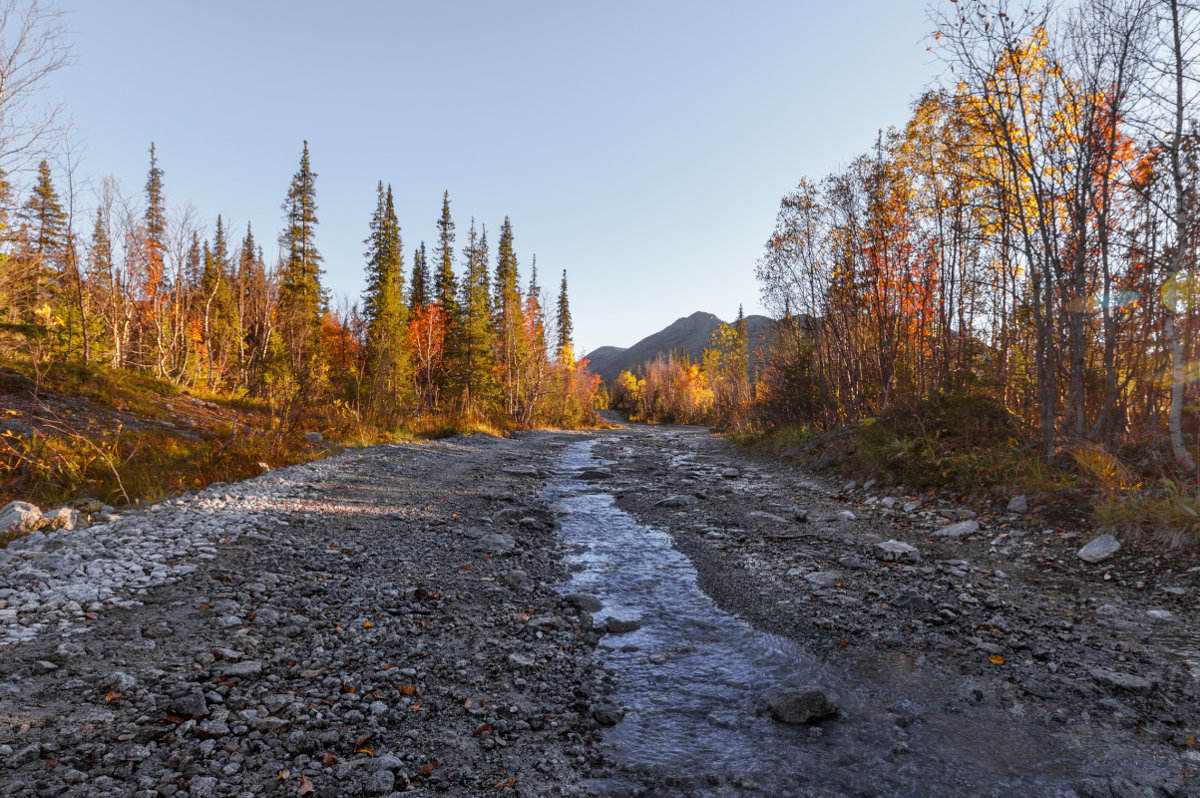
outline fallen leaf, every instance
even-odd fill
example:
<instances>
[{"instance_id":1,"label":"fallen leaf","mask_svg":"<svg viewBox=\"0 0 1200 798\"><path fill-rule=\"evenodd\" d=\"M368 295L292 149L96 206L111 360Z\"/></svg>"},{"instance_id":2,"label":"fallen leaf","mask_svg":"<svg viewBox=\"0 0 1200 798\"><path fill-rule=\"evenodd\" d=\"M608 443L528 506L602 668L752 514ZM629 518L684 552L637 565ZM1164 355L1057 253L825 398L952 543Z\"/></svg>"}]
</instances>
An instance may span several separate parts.
<instances>
[{"instance_id":1,"label":"fallen leaf","mask_svg":"<svg viewBox=\"0 0 1200 798\"><path fill-rule=\"evenodd\" d=\"M363 623L363 627L366 628L373 628L374 626L373 622L368 621L364 621Z\"/></svg>"},{"instance_id":2,"label":"fallen leaf","mask_svg":"<svg viewBox=\"0 0 1200 798\"><path fill-rule=\"evenodd\" d=\"M996 665L1004 664L1005 660L1003 656L996 654L992 654L994 655L989 656L989 661Z\"/></svg>"},{"instance_id":3,"label":"fallen leaf","mask_svg":"<svg viewBox=\"0 0 1200 798\"><path fill-rule=\"evenodd\" d=\"M473 736L479 736L487 732L492 731L492 727L489 723L485 723L479 727L473 732Z\"/></svg>"},{"instance_id":4,"label":"fallen leaf","mask_svg":"<svg viewBox=\"0 0 1200 798\"><path fill-rule=\"evenodd\" d=\"M290 776L290 772L286 769L278 771L277 776L278 780L287 780Z\"/></svg>"},{"instance_id":5,"label":"fallen leaf","mask_svg":"<svg viewBox=\"0 0 1200 798\"><path fill-rule=\"evenodd\" d=\"M104 702L106 705L117 699L121 698L121 693L115 690L111 690L104 696Z\"/></svg>"},{"instance_id":6,"label":"fallen leaf","mask_svg":"<svg viewBox=\"0 0 1200 798\"><path fill-rule=\"evenodd\" d=\"M374 758L374 753L372 748L365 746L360 746L355 749L354 754L364 754L370 757Z\"/></svg>"},{"instance_id":7,"label":"fallen leaf","mask_svg":"<svg viewBox=\"0 0 1200 798\"><path fill-rule=\"evenodd\" d=\"M315 792L315 789L310 781L308 780L306 775L302 773L301 776L301 782L298 788L297 795L302 796L310 794Z\"/></svg>"},{"instance_id":8,"label":"fallen leaf","mask_svg":"<svg viewBox=\"0 0 1200 798\"><path fill-rule=\"evenodd\" d=\"M339 762L339 758L334 754L330 752L325 752L321 758L322 764L326 766L331 766L336 764Z\"/></svg>"},{"instance_id":9,"label":"fallen leaf","mask_svg":"<svg viewBox=\"0 0 1200 798\"><path fill-rule=\"evenodd\" d=\"M406 685L397 685L397 690L401 695L412 696L416 694L417 692L416 688L412 685L404 684Z\"/></svg>"},{"instance_id":10,"label":"fallen leaf","mask_svg":"<svg viewBox=\"0 0 1200 798\"><path fill-rule=\"evenodd\" d=\"M513 788L516 784L516 779L514 778L503 782L498 783L492 788L494 789Z\"/></svg>"}]
</instances>

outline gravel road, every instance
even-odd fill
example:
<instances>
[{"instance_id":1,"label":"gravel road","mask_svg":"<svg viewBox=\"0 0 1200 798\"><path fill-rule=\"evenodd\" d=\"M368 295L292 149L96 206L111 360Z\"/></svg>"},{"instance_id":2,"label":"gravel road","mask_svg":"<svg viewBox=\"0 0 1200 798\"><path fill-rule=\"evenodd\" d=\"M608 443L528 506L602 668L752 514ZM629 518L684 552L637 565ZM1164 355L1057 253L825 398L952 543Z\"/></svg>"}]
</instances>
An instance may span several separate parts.
<instances>
[{"instance_id":1,"label":"gravel road","mask_svg":"<svg viewBox=\"0 0 1200 798\"><path fill-rule=\"evenodd\" d=\"M696 428L632 427L597 433L533 433L502 440L480 437L372 447L202 491L88 529L27 538L0 552L0 795L412 795L771 795L735 774L661 773L633 766L604 739L626 708L611 705L622 675L607 664L588 596L561 595L571 573L546 486L562 479L561 457L570 445L589 439L604 465L578 474L641 523L670 534L717 605L758 628L794 639L812 656L848 672L875 705L870 721L895 738L892 767L903 768L903 751L943 714L1065 741L1080 764L1065 796L1198 795L1200 707L1196 559L1129 544L1094 566L1074 556L1086 536L1038 527L1033 515L998 514L955 536L936 536L967 517L963 509L916 497L841 488L764 457L747 454ZM793 791L798 795L886 795L817 774ZM877 546L887 540L907 543L917 554Z\"/></svg>"}]
</instances>

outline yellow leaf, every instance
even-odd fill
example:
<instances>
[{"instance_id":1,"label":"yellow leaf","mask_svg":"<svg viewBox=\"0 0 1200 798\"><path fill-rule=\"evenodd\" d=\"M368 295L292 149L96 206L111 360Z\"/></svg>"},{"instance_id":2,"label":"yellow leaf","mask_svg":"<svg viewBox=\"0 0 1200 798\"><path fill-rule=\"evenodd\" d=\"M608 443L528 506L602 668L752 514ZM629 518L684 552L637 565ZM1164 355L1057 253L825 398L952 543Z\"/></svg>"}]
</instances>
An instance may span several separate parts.
<instances>
[{"instance_id":1,"label":"yellow leaf","mask_svg":"<svg viewBox=\"0 0 1200 798\"><path fill-rule=\"evenodd\" d=\"M363 627L366 628L373 628L374 624L372 622L368 621L364 621L363 623Z\"/></svg>"},{"instance_id":2,"label":"yellow leaf","mask_svg":"<svg viewBox=\"0 0 1200 798\"><path fill-rule=\"evenodd\" d=\"M1003 656L996 654L992 654L994 655L989 656L989 661L996 665L1004 664L1005 660Z\"/></svg>"},{"instance_id":3,"label":"yellow leaf","mask_svg":"<svg viewBox=\"0 0 1200 798\"><path fill-rule=\"evenodd\" d=\"M365 746L361 746L356 748L354 752L356 754L364 754L370 757L374 758L374 753L372 748Z\"/></svg>"}]
</instances>

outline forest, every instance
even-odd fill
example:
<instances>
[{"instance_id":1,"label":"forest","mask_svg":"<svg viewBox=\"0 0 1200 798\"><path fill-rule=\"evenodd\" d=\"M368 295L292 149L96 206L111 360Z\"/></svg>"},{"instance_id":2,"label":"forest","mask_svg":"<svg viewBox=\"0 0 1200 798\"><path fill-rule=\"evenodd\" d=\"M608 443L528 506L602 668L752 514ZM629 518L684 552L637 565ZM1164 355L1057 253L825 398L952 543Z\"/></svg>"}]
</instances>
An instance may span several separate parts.
<instances>
[{"instance_id":1,"label":"forest","mask_svg":"<svg viewBox=\"0 0 1200 798\"><path fill-rule=\"evenodd\" d=\"M709 422L787 441L851 427L860 466L926 485L949 484L965 491L1028 487L1050 489L1083 481L1106 492L1101 509L1111 521L1197 529L1200 498L1195 490L1199 439L1200 294L1196 280L1200 135L1197 128L1198 10L1177 0L1134 0L1030 5L1019 13L1006 5L964 0L930 7L936 31L928 48L946 67L946 81L916 99L906 125L881 131L873 147L833 174L804 178L780 203L777 220L756 267L764 302L781 321L765 362L749 363L744 332L735 325L719 330L701 362L660 361L618 379L613 402L638 417Z\"/></svg>"}]
</instances>

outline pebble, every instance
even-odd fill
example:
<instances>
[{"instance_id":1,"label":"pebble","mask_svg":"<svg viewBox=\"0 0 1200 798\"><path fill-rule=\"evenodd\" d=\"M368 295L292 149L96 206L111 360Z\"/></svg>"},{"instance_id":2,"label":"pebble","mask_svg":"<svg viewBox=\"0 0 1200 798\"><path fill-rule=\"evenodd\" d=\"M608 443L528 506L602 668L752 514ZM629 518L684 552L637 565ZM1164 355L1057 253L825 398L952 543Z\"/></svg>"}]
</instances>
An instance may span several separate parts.
<instances>
[{"instance_id":1,"label":"pebble","mask_svg":"<svg viewBox=\"0 0 1200 798\"><path fill-rule=\"evenodd\" d=\"M939 538L956 538L977 533L980 529L980 525L978 521L971 519L952 524L945 527L932 533L932 537Z\"/></svg>"}]
</instances>

